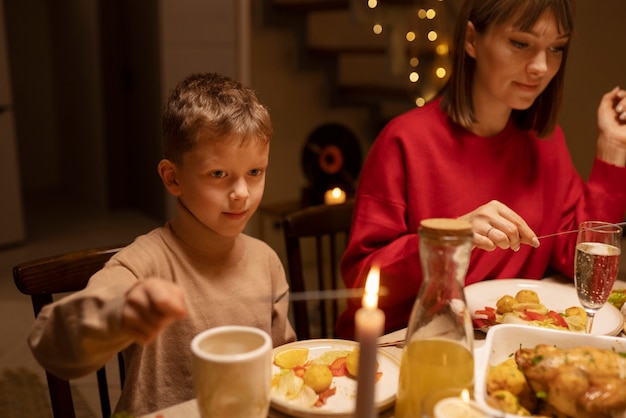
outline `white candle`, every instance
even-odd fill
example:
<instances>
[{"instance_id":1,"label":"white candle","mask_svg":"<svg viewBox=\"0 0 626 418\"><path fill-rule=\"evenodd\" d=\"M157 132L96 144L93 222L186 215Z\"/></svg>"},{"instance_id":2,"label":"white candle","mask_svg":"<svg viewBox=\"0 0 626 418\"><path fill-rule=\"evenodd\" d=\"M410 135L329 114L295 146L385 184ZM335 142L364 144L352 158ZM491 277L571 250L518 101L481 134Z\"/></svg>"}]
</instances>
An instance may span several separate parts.
<instances>
[{"instance_id":1,"label":"white candle","mask_svg":"<svg viewBox=\"0 0 626 418\"><path fill-rule=\"evenodd\" d=\"M365 287L365 291L362 301L362 307L356 313L355 318L356 336L359 343L359 361L357 383L357 392L355 417L362 418L373 418L377 416L377 411L375 405L375 388L377 369L377 346L378 338L382 335L384 328L385 316L383 311L377 308L380 275L378 267L372 267L368 275Z\"/></svg>"},{"instance_id":2,"label":"white candle","mask_svg":"<svg viewBox=\"0 0 626 418\"><path fill-rule=\"evenodd\" d=\"M324 196L324 200L325 204L340 204L345 202L346 198L346 194L343 190L338 187L326 191Z\"/></svg>"}]
</instances>

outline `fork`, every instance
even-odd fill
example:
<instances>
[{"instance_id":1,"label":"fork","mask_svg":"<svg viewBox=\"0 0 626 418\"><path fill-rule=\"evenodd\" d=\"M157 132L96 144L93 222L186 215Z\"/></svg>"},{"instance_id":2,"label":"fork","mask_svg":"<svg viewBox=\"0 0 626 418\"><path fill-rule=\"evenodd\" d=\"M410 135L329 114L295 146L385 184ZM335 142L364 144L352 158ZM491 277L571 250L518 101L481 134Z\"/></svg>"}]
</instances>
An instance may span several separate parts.
<instances>
[{"instance_id":1,"label":"fork","mask_svg":"<svg viewBox=\"0 0 626 418\"><path fill-rule=\"evenodd\" d=\"M403 348L405 344L405 339L400 339L402 340L398 340L385 342L378 343L377 347L392 347Z\"/></svg>"}]
</instances>

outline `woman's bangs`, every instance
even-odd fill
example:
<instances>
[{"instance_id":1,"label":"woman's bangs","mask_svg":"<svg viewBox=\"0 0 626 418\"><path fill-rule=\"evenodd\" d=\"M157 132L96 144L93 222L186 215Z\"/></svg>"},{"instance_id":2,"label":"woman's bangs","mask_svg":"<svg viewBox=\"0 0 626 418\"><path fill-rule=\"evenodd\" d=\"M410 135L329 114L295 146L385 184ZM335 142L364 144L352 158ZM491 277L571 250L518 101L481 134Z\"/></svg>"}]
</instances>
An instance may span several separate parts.
<instances>
[{"instance_id":1,"label":"woman's bangs","mask_svg":"<svg viewBox=\"0 0 626 418\"><path fill-rule=\"evenodd\" d=\"M529 31L535 24L538 19L547 11L552 12L557 24L559 34L568 35L572 33L573 29L573 13L569 0L534 0L532 1L522 1L518 2L519 6L514 13L513 26L520 31Z\"/></svg>"}]
</instances>

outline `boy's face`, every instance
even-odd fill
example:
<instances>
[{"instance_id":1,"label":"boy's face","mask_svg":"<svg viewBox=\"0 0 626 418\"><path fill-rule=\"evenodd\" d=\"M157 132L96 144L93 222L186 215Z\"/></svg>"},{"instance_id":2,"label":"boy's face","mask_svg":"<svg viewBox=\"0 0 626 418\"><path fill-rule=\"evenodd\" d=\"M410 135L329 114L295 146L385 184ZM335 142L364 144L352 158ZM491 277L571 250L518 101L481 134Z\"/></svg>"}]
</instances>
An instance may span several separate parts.
<instances>
[{"instance_id":1,"label":"boy's face","mask_svg":"<svg viewBox=\"0 0 626 418\"><path fill-rule=\"evenodd\" d=\"M232 237L241 233L259 205L264 191L265 178L269 157L269 144L264 144L249 140L243 147L237 140L224 142L202 141L193 150L183 155L182 164L174 164L166 160L166 164L171 164L171 175L175 176L175 184L170 184L164 179L169 192L180 198L182 202L203 225L220 235Z\"/></svg>"}]
</instances>

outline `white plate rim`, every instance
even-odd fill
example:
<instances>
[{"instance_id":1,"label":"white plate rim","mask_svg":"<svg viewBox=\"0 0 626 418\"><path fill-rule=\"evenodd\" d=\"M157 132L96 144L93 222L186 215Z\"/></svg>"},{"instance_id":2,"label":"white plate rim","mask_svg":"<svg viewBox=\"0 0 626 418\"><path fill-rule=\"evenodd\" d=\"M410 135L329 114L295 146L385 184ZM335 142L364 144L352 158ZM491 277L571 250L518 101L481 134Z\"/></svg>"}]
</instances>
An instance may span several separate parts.
<instances>
[{"instance_id":1,"label":"white plate rim","mask_svg":"<svg viewBox=\"0 0 626 418\"><path fill-rule=\"evenodd\" d=\"M522 279L512 278L514 279L498 279L479 282L465 286L464 290L467 306L472 317L476 310L489 306L495 307L496 301L506 294L513 296L521 289L532 289L538 293L540 301L550 310L561 311L571 306L580 306L575 288L567 283L552 282L544 280ZM617 336L624 328L624 316L612 305L608 303L597 312L594 322L593 335Z\"/></svg>"},{"instance_id":2,"label":"white plate rim","mask_svg":"<svg viewBox=\"0 0 626 418\"><path fill-rule=\"evenodd\" d=\"M399 360L383 350L378 349L379 370L383 372L382 378L377 384L377 388L384 388L383 392L377 392L376 408L380 412L388 409L395 403L400 365ZM329 407L330 402L319 408L305 408L292 405L272 396L270 406L277 411L285 413L297 418L320 417L352 417L354 413L354 408L334 410ZM272 351L272 360L279 351L294 348L307 348L314 351L319 350L319 355L328 350L350 350L359 346L359 342L339 339L312 339L293 342L276 347ZM272 364L272 376L280 370L276 365ZM351 379L345 376L338 379ZM380 400L378 393L382 393ZM356 403L356 391L354 397ZM340 396L339 392L335 396Z\"/></svg>"}]
</instances>

